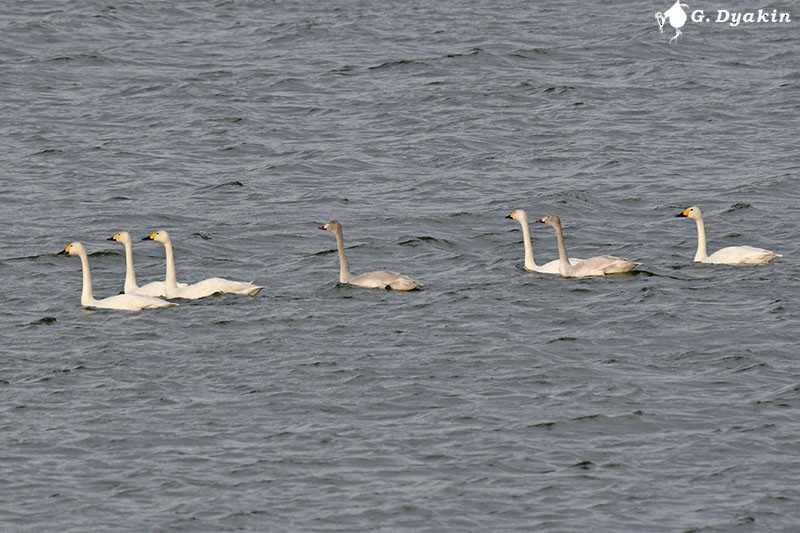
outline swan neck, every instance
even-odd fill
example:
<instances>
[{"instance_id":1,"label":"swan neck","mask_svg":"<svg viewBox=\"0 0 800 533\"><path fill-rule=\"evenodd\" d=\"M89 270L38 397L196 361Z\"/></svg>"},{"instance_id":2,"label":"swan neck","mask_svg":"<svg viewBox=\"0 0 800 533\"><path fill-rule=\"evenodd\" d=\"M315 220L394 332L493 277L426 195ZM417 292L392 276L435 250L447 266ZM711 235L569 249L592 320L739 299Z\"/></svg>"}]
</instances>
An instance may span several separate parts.
<instances>
[{"instance_id":1,"label":"swan neck","mask_svg":"<svg viewBox=\"0 0 800 533\"><path fill-rule=\"evenodd\" d=\"M85 251L79 255L82 266L82 285L81 304L85 307L91 307L94 302L92 287L92 281L88 257Z\"/></svg>"},{"instance_id":2,"label":"swan neck","mask_svg":"<svg viewBox=\"0 0 800 533\"><path fill-rule=\"evenodd\" d=\"M520 222L523 234L524 256L524 265L527 270L536 270L538 267L534 260L529 225L527 219Z\"/></svg>"},{"instance_id":3,"label":"swan neck","mask_svg":"<svg viewBox=\"0 0 800 533\"><path fill-rule=\"evenodd\" d=\"M130 293L134 291L138 288L135 274L132 245L129 241L124 243L126 262L126 274L124 286L124 293Z\"/></svg>"},{"instance_id":4,"label":"swan neck","mask_svg":"<svg viewBox=\"0 0 800 533\"><path fill-rule=\"evenodd\" d=\"M698 243L697 250L694 260L697 261L701 261L707 258L706 237L703 218L699 218L701 219L696 220L697 228Z\"/></svg>"},{"instance_id":5,"label":"swan neck","mask_svg":"<svg viewBox=\"0 0 800 533\"><path fill-rule=\"evenodd\" d=\"M340 229L334 232L337 242L337 246L340 263L340 275L339 279L340 283L348 283L352 277L350 273L347 259L345 253L342 230Z\"/></svg>"},{"instance_id":6,"label":"swan neck","mask_svg":"<svg viewBox=\"0 0 800 533\"><path fill-rule=\"evenodd\" d=\"M570 266L568 255L564 239L563 232L560 222L554 223L554 228L556 233L559 255L559 271L562 276L565 276Z\"/></svg>"},{"instance_id":7,"label":"swan neck","mask_svg":"<svg viewBox=\"0 0 800 533\"><path fill-rule=\"evenodd\" d=\"M177 282L175 264L173 247L172 246L171 241L167 240L164 244L165 250L166 267L165 288L166 295L169 297L177 292Z\"/></svg>"}]
</instances>

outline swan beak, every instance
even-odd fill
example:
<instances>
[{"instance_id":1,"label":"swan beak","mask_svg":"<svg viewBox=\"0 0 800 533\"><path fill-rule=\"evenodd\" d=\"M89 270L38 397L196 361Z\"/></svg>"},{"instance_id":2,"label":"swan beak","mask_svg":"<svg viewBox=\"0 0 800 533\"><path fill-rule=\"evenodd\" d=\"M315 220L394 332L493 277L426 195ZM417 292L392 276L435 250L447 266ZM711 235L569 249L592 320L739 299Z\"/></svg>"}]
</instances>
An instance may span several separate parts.
<instances>
[{"instance_id":1,"label":"swan beak","mask_svg":"<svg viewBox=\"0 0 800 533\"><path fill-rule=\"evenodd\" d=\"M108 238L107 240L112 241L116 241L119 235L119 233L118 233L114 235L113 236Z\"/></svg>"},{"instance_id":2,"label":"swan beak","mask_svg":"<svg viewBox=\"0 0 800 533\"><path fill-rule=\"evenodd\" d=\"M319 226L318 230L319 229L322 230L326 230L328 229L327 224L325 225Z\"/></svg>"},{"instance_id":3,"label":"swan beak","mask_svg":"<svg viewBox=\"0 0 800 533\"><path fill-rule=\"evenodd\" d=\"M674 216L677 218L682 217L686 217L688 216L687 213L688 210L686 210Z\"/></svg>"},{"instance_id":4,"label":"swan beak","mask_svg":"<svg viewBox=\"0 0 800 533\"><path fill-rule=\"evenodd\" d=\"M545 221L544 220L540 218L540 219L535 220L536 223L545 223Z\"/></svg>"},{"instance_id":5,"label":"swan beak","mask_svg":"<svg viewBox=\"0 0 800 533\"><path fill-rule=\"evenodd\" d=\"M56 255L68 255L70 249L70 245L67 245L63 250L59 251Z\"/></svg>"},{"instance_id":6,"label":"swan beak","mask_svg":"<svg viewBox=\"0 0 800 533\"><path fill-rule=\"evenodd\" d=\"M505 218L510 219L514 219L514 214L512 211L512 213L506 216Z\"/></svg>"},{"instance_id":7,"label":"swan beak","mask_svg":"<svg viewBox=\"0 0 800 533\"><path fill-rule=\"evenodd\" d=\"M153 233L143 238L142 237L142 241L153 240L155 240L156 234L156 232Z\"/></svg>"}]
</instances>

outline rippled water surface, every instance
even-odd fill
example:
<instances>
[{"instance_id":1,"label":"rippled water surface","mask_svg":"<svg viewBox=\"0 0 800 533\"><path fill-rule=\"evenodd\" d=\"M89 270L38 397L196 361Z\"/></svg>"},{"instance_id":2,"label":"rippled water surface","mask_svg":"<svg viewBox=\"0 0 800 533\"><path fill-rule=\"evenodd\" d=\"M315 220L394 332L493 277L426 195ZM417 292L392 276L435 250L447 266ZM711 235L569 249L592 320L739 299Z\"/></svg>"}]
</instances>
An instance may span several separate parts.
<instances>
[{"instance_id":1,"label":"rippled water surface","mask_svg":"<svg viewBox=\"0 0 800 533\"><path fill-rule=\"evenodd\" d=\"M675 44L659 31L653 15L669 3L487 2L123 2L7 2L0 12L1 175L0 188L0 332L0 529L7 531L617 531L662 532L795 531L800 520L800 340L799 204L800 53L796 24L687 24ZM123 247L106 239L119 230L131 231L140 282L164 278L164 247L138 240L156 229L171 231L181 281L217 276L253 281L266 287L257 297L223 295L140 313L83 310L79 260L55 254L74 240L88 247L97 296L119 293L124 275ZM533 219L555 211L562 217L568 247L578 258L612 253L643 263L633 274L575 280L524 272L521 229L505 215L524 208ZM710 250L745 243L784 254L767 266L737 267L694 264L695 223L673 216L693 203L704 208ZM342 221L349 262L355 272L388 268L421 280L423 290L400 293L339 286L335 239L317 228L334 217ZM553 229L533 224L533 244L539 262L557 257Z\"/></svg>"}]
</instances>

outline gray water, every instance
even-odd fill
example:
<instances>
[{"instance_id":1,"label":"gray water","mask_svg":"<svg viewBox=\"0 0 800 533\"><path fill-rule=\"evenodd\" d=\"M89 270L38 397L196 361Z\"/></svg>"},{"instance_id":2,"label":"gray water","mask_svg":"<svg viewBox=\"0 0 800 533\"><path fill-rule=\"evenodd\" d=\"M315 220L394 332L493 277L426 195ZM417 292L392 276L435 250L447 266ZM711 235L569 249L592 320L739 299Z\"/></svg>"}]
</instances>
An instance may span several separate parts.
<instances>
[{"instance_id":1,"label":"gray water","mask_svg":"<svg viewBox=\"0 0 800 533\"><path fill-rule=\"evenodd\" d=\"M800 70L797 24L687 24L675 44L653 19L669 2L173 2L74 2L5 2L0 10L0 152L0 280L0 529L4 531L308 531L789 532L800 528L800 376L798 235ZM55 254L77 240L89 249L96 296L117 294L125 274L122 246L105 240L120 229L132 232L139 282L164 278L163 246L137 241L154 230L169 229L175 244L179 280L190 282L213 276L255 281L266 288L256 297L223 295L140 313L83 310L79 260ZM634 274L575 280L524 272L520 226L504 216L521 207L533 218L558 212L574 256L618 254L643 263ZM421 280L423 290L399 293L340 286L334 238L316 227L333 218L341 219L353 271L389 268ZM710 251L739 243L771 249L784 256L763 267L694 265L695 223L673 216L694 203L704 209ZM557 257L552 229L532 227L538 262Z\"/></svg>"}]
</instances>

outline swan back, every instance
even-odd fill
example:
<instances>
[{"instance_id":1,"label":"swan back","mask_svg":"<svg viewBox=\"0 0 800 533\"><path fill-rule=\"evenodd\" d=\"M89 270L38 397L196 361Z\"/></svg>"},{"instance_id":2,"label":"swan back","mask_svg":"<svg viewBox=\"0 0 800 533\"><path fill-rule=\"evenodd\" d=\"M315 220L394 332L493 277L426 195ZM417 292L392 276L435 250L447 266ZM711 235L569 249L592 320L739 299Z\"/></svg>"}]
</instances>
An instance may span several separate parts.
<instances>
[{"instance_id":1,"label":"swan back","mask_svg":"<svg viewBox=\"0 0 800 533\"><path fill-rule=\"evenodd\" d=\"M404 275L389 271L374 271L352 277L349 284L367 288L374 288L392 290L405 291L417 289L421 286L418 282Z\"/></svg>"},{"instance_id":2,"label":"swan back","mask_svg":"<svg viewBox=\"0 0 800 533\"><path fill-rule=\"evenodd\" d=\"M626 259L614 256L597 256L585 260L576 265L571 265L567 272L567 277L576 277L603 276L613 274L629 272L641 263L632 262Z\"/></svg>"},{"instance_id":3,"label":"swan back","mask_svg":"<svg viewBox=\"0 0 800 533\"><path fill-rule=\"evenodd\" d=\"M175 306L178 304L155 297L138 294L121 294L99 300L95 300L93 304L87 307L102 309L124 310L135 311L146 309L164 308Z\"/></svg>"},{"instance_id":4,"label":"swan back","mask_svg":"<svg viewBox=\"0 0 800 533\"><path fill-rule=\"evenodd\" d=\"M259 293L264 288L248 282L235 281L217 277L215 278L208 278L193 284L186 285L179 288L169 297L187 299L198 299L217 294L228 293L253 296Z\"/></svg>"},{"instance_id":5,"label":"swan back","mask_svg":"<svg viewBox=\"0 0 800 533\"><path fill-rule=\"evenodd\" d=\"M768 250L749 246L731 246L719 250L709 256L701 262L712 264L730 264L751 265L768 263L777 257L781 257L780 255Z\"/></svg>"}]
</instances>

